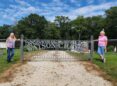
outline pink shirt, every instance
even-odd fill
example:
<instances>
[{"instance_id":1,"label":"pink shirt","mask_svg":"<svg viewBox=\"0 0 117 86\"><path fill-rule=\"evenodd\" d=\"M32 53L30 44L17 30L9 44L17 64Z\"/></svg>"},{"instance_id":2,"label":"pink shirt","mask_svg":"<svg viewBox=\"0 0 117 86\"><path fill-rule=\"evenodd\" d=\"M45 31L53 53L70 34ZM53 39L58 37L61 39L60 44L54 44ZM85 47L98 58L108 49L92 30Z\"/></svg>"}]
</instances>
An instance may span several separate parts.
<instances>
[{"instance_id":1,"label":"pink shirt","mask_svg":"<svg viewBox=\"0 0 117 86\"><path fill-rule=\"evenodd\" d=\"M98 41L98 46L106 46L106 41L108 40L107 37L108 36L99 36Z\"/></svg>"},{"instance_id":2,"label":"pink shirt","mask_svg":"<svg viewBox=\"0 0 117 86\"><path fill-rule=\"evenodd\" d=\"M7 42L7 47L10 48L15 48L15 40L10 38L8 40L7 38L6 44Z\"/></svg>"}]
</instances>

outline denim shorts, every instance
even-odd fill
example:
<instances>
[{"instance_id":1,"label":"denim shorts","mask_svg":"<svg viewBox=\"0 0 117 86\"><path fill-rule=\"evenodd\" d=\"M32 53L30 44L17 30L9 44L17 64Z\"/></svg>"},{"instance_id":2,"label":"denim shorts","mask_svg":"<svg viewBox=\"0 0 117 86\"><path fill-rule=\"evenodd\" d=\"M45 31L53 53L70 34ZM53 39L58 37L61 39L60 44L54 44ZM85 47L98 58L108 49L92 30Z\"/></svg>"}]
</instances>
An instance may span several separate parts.
<instances>
[{"instance_id":1,"label":"denim shorts","mask_svg":"<svg viewBox=\"0 0 117 86\"><path fill-rule=\"evenodd\" d=\"M104 55L105 51L105 46L98 46L98 51L97 51L99 55Z\"/></svg>"}]
</instances>

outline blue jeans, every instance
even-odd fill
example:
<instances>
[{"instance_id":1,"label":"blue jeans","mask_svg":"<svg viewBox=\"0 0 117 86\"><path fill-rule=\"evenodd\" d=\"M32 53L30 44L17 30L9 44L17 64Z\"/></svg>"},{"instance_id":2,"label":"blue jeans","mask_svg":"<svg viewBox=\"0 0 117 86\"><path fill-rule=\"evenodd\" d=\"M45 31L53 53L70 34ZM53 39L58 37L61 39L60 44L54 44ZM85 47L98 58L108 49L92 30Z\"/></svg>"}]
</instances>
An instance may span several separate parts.
<instances>
[{"instance_id":1,"label":"blue jeans","mask_svg":"<svg viewBox=\"0 0 117 86\"><path fill-rule=\"evenodd\" d=\"M7 48L7 61L10 62L14 55L14 48Z\"/></svg>"},{"instance_id":2,"label":"blue jeans","mask_svg":"<svg viewBox=\"0 0 117 86\"><path fill-rule=\"evenodd\" d=\"M99 55L100 55L104 56L105 50L105 46L98 46L98 51L97 51Z\"/></svg>"}]
</instances>

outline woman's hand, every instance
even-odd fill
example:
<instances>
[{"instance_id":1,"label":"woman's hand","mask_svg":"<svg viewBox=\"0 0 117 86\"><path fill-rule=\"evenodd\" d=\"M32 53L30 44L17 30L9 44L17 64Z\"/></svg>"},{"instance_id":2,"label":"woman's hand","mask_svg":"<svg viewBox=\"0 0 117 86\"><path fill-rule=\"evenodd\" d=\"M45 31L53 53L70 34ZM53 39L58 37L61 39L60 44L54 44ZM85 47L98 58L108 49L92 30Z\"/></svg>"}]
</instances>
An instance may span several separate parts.
<instances>
[{"instance_id":1,"label":"woman's hand","mask_svg":"<svg viewBox=\"0 0 117 86\"><path fill-rule=\"evenodd\" d=\"M105 54L107 51L107 47L105 47Z\"/></svg>"},{"instance_id":2,"label":"woman's hand","mask_svg":"<svg viewBox=\"0 0 117 86\"><path fill-rule=\"evenodd\" d=\"M20 41L20 39L17 39L17 41Z\"/></svg>"},{"instance_id":3,"label":"woman's hand","mask_svg":"<svg viewBox=\"0 0 117 86\"><path fill-rule=\"evenodd\" d=\"M20 41L20 39L16 39L15 41Z\"/></svg>"}]
</instances>

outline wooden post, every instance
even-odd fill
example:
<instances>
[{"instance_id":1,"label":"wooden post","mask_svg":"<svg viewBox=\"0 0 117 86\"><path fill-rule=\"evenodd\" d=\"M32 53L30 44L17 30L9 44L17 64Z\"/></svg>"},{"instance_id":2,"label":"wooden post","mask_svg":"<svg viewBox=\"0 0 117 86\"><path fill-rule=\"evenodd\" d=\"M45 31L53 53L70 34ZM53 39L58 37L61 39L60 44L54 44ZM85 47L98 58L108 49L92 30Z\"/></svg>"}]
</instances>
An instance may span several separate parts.
<instances>
[{"instance_id":1,"label":"wooden post","mask_svg":"<svg viewBox=\"0 0 117 86\"><path fill-rule=\"evenodd\" d=\"M23 40L24 37L22 33L20 43L20 59L22 63L24 59L24 56L23 53L24 55L23 46L24 38Z\"/></svg>"},{"instance_id":2,"label":"wooden post","mask_svg":"<svg viewBox=\"0 0 117 86\"><path fill-rule=\"evenodd\" d=\"M91 43L91 48L90 53L91 59L90 57L91 62L93 59L94 47L94 43L93 36L92 34L90 39Z\"/></svg>"}]
</instances>

